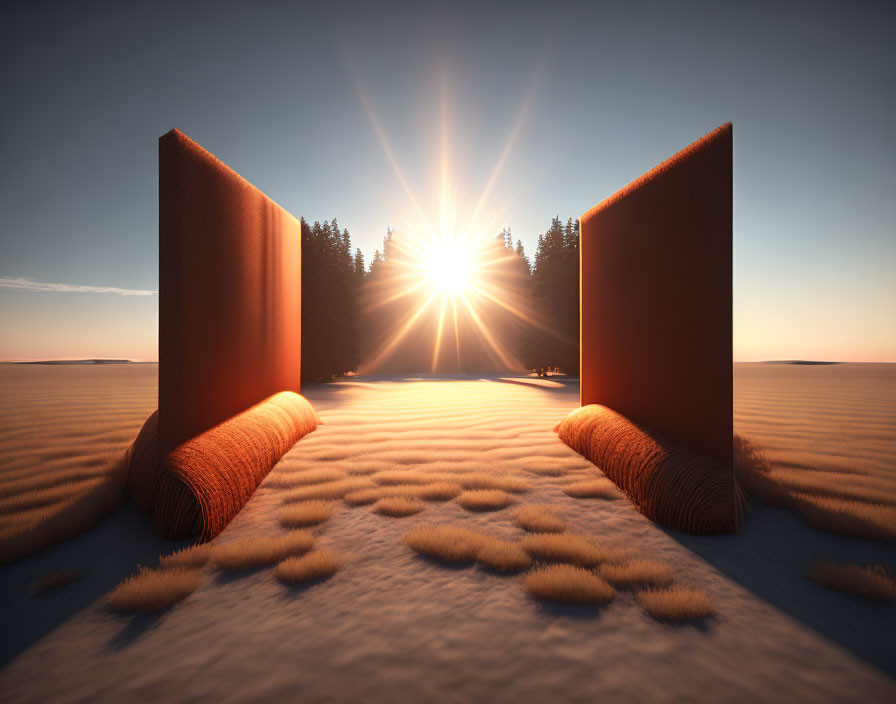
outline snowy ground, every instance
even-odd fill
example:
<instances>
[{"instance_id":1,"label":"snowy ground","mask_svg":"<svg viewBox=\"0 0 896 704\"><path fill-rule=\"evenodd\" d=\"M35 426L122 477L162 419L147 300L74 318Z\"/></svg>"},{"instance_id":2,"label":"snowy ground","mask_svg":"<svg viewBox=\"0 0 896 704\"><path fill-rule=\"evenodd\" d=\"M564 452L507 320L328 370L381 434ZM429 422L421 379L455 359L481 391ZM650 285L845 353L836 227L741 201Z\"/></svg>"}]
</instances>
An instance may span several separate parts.
<instances>
[{"instance_id":1,"label":"snowy ground","mask_svg":"<svg viewBox=\"0 0 896 704\"><path fill-rule=\"evenodd\" d=\"M642 614L631 594L622 592L605 608L547 607L527 598L520 576L499 576L476 567L448 568L416 556L400 541L404 531L423 522L462 521L500 537L521 538L505 511L471 515L455 503L431 504L417 516L399 519L378 516L367 507L342 507L320 531L319 543L345 555L347 566L331 580L302 588L285 588L268 569L236 574L209 570L201 588L174 608L156 617L125 617L107 612L98 596L112 578L111 570L85 579L69 596L28 596L26 585L44 570L81 561L123 566L173 548L149 536L149 528L126 507L94 532L1 570L4 633L10 633L9 656L50 630L0 669L0 696L5 701L213 700L227 703L271 699L310 702L446 702L743 701L896 701L896 610L824 590L803 578L806 567L819 556L862 561L893 559L892 548L813 532L785 511L754 506L742 535L700 539L658 529L623 500L575 500L560 492L564 480L598 471L558 440L551 428L577 405L577 389L572 383L521 378L404 381L364 378L308 388L307 394L326 423L289 452L219 541L281 529L277 521L283 490L270 485L294 468L338 467L350 473L444 465L526 477L532 486L520 502L554 504L573 530L620 541L673 565L679 582L707 592L718 614L696 625L664 625Z\"/></svg>"}]
</instances>

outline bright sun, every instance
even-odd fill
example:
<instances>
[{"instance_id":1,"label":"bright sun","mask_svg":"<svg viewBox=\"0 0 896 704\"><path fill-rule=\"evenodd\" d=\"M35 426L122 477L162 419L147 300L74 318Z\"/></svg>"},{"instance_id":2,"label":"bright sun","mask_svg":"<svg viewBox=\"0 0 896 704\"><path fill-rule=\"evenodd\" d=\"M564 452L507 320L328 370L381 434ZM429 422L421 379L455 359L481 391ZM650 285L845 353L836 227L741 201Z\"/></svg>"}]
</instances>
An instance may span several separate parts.
<instances>
[{"instance_id":1,"label":"bright sun","mask_svg":"<svg viewBox=\"0 0 896 704\"><path fill-rule=\"evenodd\" d=\"M425 254L425 271L432 286L441 293L453 295L462 293L470 287L473 270L473 253L456 241L447 239L435 243L429 247Z\"/></svg>"},{"instance_id":2,"label":"bright sun","mask_svg":"<svg viewBox=\"0 0 896 704\"><path fill-rule=\"evenodd\" d=\"M506 368L520 367L519 363L490 327L505 313L529 324L535 324L527 312L527 303L506 287L507 278L519 270L518 257L497 232L502 211L488 206L489 198L518 132L532 95L531 90L480 196L460 211L451 185L450 148L448 122L448 95L443 85L441 117L441 183L437 208L428 213L412 189L400 166L362 86L356 76L360 100L387 159L412 208L411 214L400 215L401 227L389 233L382 255L378 254L371 267L383 265L382 275L372 278L378 289L377 303L370 305L370 311L395 304L401 312L384 333L380 348L367 362L367 368L376 369L405 342L412 331L434 322L432 372L437 370L444 351L454 347L457 361L456 368L461 368L461 338L488 350ZM397 302L408 298L406 305Z\"/></svg>"}]
</instances>

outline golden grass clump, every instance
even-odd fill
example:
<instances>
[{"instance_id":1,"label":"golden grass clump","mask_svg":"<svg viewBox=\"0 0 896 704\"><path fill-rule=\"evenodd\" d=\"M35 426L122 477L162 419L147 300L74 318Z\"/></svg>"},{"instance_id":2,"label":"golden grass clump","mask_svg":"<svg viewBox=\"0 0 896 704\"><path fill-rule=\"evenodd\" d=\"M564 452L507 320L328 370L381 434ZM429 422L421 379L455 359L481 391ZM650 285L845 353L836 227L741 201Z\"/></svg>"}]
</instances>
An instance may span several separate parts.
<instances>
[{"instance_id":1,"label":"golden grass clump","mask_svg":"<svg viewBox=\"0 0 896 704\"><path fill-rule=\"evenodd\" d=\"M491 490L516 493L523 493L529 490L530 486L524 479L516 477L504 475L494 475L483 472L471 472L457 475L457 480L465 490Z\"/></svg>"},{"instance_id":2,"label":"golden grass clump","mask_svg":"<svg viewBox=\"0 0 896 704\"><path fill-rule=\"evenodd\" d=\"M203 567L211 558L211 546L208 544L199 544L188 546L168 555L159 557L159 566L162 568L171 568L175 567L188 568L196 568Z\"/></svg>"},{"instance_id":3,"label":"golden grass clump","mask_svg":"<svg viewBox=\"0 0 896 704\"><path fill-rule=\"evenodd\" d=\"M381 499L375 502L373 506L373 511L382 515L399 518L413 515L422 511L426 506L418 499L401 496L395 496Z\"/></svg>"},{"instance_id":4,"label":"golden grass clump","mask_svg":"<svg viewBox=\"0 0 896 704\"><path fill-rule=\"evenodd\" d=\"M381 486L349 492L343 498L344 502L352 506L358 506L373 503L381 499L392 497L402 497L434 501L445 501L456 497L462 490L459 484L441 481L430 484L391 485Z\"/></svg>"},{"instance_id":5,"label":"golden grass clump","mask_svg":"<svg viewBox=\"0 0 896 704\"><path fill-rule=\"evenodd\" d=\"M562 532L565 528L565 522L556 515L549 506L524 505L517 508L512 512L512 517L517 526L529 532L538 533L547 533Z\"/></svg>"},{"instance_id":6,"label":"golden grass clump","mask_svg":"<svg viewBox=\"0 0 896 704\"><path fill-rule=\"evenodd\" d=\"M584 536L567 533L542 533L526 536L522 542L522 547L530 556L539 561L548 562L567 563L589 568L605 563L620 563L633 559L636 554L632 549L602 542L593 541Z\"/></svg>"},{"instance_id":7,"label":"golden grass clump","mask_svg":"<svg viewBox=\"0 0 896 704\"><path fill-rule=\"evenodd\" d=\"M652 520L672 528L695 534L734 533L742 524L748 504L732 469L683 445L641 427L609 408L594 403L574 410L556 427L561 439L597 466L621 489L629 496L639 511Z\"/></svg>"},{"instance_id":8,"label":"golden grass clump","mask_svg":"<svg viewBox=\"0 0 896 704\"><path fill-rule=\"evenodd\" d=\"M423 484L443 480L446 476L442 473L429 473L419 470L384 470L371 474L370 478L378 484L383 485L402 485Z\"/></svg>"},{"instance_id":9,"label":"golden grass clump","mask_svg":"<svg viewBox=\"0 0 896 704\"><path fill-rule=\"evenodd\" d=\"M282 526L289 528L299 528L317 525L326 521L332 516L335 506L335 502L318 500L312 500L284 505L279 516L279 521Z\"/></svg>"},{"instance_id":10,"label":"golden grass clump","mask_svg":"<svg viewBox=\"0 0 896 704\"><path fill-rule=\"evenodd\" d=\"M578 481L564 485L562 489L564 493L571 497L581 499L590 498L613 499L621 497L621 493L618 489L609 479L603 477Z\"/></svg>"},{"instance_id":11,"label":"golden grass clump","mask_svg":"<svg viewBox=\"0 0 896 704\"><path fill-rule=\"evenodd\" d=\"M212 558L216 565L224 569L235 570L254 568L282 561L288 557L304 553L314 545L314 536L307 531L296 530L277 536L268 535L234 540L212 548Z\"/></svg>"},{"instance_id":12,"label":"golden grass clump","mask_svg":"<svg viewBox=\"0 0 896 704\"><path fill-rule=\"evenodd\" d=\"M470 490L462 492L457 498L457 502L464 508L470 511L492 511L502 509L515 502L515 498L510 494L505 491L494 489L482 489L478 490Z\"/></svg>"},{"instance_id":13,"label":"golden grass clump","mask_svg":"<svg viewBox=\"0 0 896 704\"><path fill-rule=\"evenodd\" d=\"M476 559L481 541L482 535L458 526L442 524L418 526L405 534L403 540L413 551L449 562L459 563L470 562Z\"/></svg>"},{"instance_id":14,"label":"golden grass clump","mask_svg":"<svg viewBox=\"0 0 896 704\"><path fill-rule=\"evenodd\" d=\"M289 488L336 481L347 478L348 474L341 470L333 468L319 468L310 470L296 471L278 471L276 475L269 476L265 485L274 488Z\"/></svg>"},{"instance_id":15,"label":"golden grass clump","mask_svg":"<svg viewBox=\"0 0 896 704\"><path fill-rule=\"evenodd\" d=\"M368 489L376 489L377 485L365 477L350 477L345 479L320 483L288 490L281 495L284 502L293 502L313 500L328 500L333 501L342 499L348 494Z\"/></svg>"},{"instance_id":16,"label":"golden grass clump","mask_svg":"<svg viewBox=\"0 0 896 704\"><path fill-rule=\"evenodd\" d=\"M275 574L278 579L284 582L291 583L302 582L327 578L336 573L342 567L342 560L332 551L325 548L311 551L300 557L290 557L280 562L275 569Z\"/></svg>"},{"instance_id":17,"label":"golden grass clump","mask_svg":"<svg viewBox=\"0 0 896 704\"><path fill-rule=\"evenodd\" d=\"M813 564L808 571L809 579L830 589L871 600L882 602L896 601L896 575L889 566L882 564L874 564L863 566L838 563L827 559Z\"/></svg>"},{"instance_id":18,"label":"golden grass clump","mask_svg":"<svg viewBox=\"0 0 896 704\"><path fill-rule=\"evenodd\" d=\"M476 555L477 561L490 569L501 572L516 572L527 569L531 566L532 561L528 554L522 549L519 543L486 536L481 536Z\"/></svg>"},{"instance_id":19,"label":"golden grass clump","mask_svg":"<svg viewBox=\"0 0 896 704\"><path fill-rule=\"evenodd\" d=\"M518 543L495 538L486 534L453 525L442 524L418 526L404 535L404 542L416 552L448 562L460 563L477 561L487 568L500 572L518 572L531 566L531 559Z\"/></svg>"},{"instance_id":20,"label":"golden grass clump","mask_svg":"<svg viewBox=\"0 0 896 704\"><path fill-rule=\"evenodd\" d=\"M62 568L46 573L33 583L33 591L40 593L54 590L72 583L80 578L83 574L80 569L68 568Z\"/></svg>"},{"instance_id":21,"label":"golden grass clump","mask_svg":"<svg viewBox=\"0 0 896 704\"><path fill-rule=\"evenodd\" d=\"M670 621L679 621L700 619L710 615L714 611L711 602L707 596L701 592L685 587L677 586L663 589L651 589L638 593L637 600L644 611L657 620Z\"/></svg>"},{"instance_id":22,"label":"golden grass clump","mask_svg":"<svg viewBox=\"0 0 896 704\"><path fill-rule=\"evenodd\" d=\"M454 472L442 471L404 470L382 470L371 475L371 479L382 485L409 485L416 484L423 485L440 483L459 484L463 490L484 490L489 489L520 493L529 490L529 484L522 478L506 475L495 475L484 472L468 471L458 471Z\"/></svg>"},{"instance_id":23,"label":"golden grass clump","mask_svg":"<svg viewBox=\"0 0 896 704\"><path fill-rule=\"evenodd\" d=\"M448 501L458 496L463 491L462 487L459 483L447 481L439 481L420 486L416 490L416 494L420 499L432 501Z\"/></svg>"},{"instance_id":24,"label":"golden grass clump","mask_svg":"<svg viewBox=\"0 0 896 704\"><path fill-rule=\"evenodd\" d=\"M586 569L566 564L560 564L537 568L526 575L525 584L527 591L537 599L556 602L580 604L605 604L612 600L616 591L605 580Z\"/></svg>"},{"instance_id":25,"label":"golden grass clump","mask_svg":"<svg viewBox=\"0 0 896 704\"><path fill-rule=\"evenodd\" d=\"M666 564L658 561L645 559L637 559L622 563L607 563L600 566L600 575L617 588L626 589L641 587L657 587L670 585L673 580L673 573L670 567Z\"/></svg>"},{"instance_id":26,"label":"golden grass clump","mask_svg":"<svg viewBox=\"0 0 896 704\"><path fill-rule=\"evenodd\" d=\"M141 567L139 572L123 581L107 595L106 602L111 610L122 612L148 613L169 608L195 591L200 582L202 573L200 569L179 567L160 569L152 569Z\"/></svg>"},{"instance_id":27,"label":"golden grass clump","mask_svg":"<svg viewBox=\"0 0 896 704\"><path fill-rule=\"evenodd\" d=\"M239 512L274 465L301 437L315 429L320 421L316 411L306 399L296 393L285 391L274 395L245 411L185 442L163 458L153 500L153 522L156 532L164 538L181 538L195 536L207 541L219 534L235 515Z\"/></svg>"},{"instance_id":28,"label":"golden grass clump","mask_svg":"<svg viewBox=\"0 0 896 704\"><path fill-rule=\"evenodd\" d=\"M814 496L805 494L794 494L794 501L796 508L808 525L818 529L852 537L890 542L896 542L896 506L892 506L845 499L837 497Z\"/></svg>"}]
</instances>

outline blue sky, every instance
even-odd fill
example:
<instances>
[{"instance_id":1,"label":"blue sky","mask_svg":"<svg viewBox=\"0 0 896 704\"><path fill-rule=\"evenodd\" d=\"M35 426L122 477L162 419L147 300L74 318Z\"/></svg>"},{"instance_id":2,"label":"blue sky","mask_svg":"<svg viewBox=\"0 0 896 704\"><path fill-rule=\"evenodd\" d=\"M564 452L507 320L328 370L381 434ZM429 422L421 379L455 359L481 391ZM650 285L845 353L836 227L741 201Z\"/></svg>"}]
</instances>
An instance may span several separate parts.
<instances>
[{"instance_id":1,"label":"blue sky","mask_svg":"<svg viewBox=\"0 0 896 704\"><path fill-rule=\"evenodd\" d=\"M177 126L295 214L310 220L337 217L369 258L387 228L414 212L364 108L359 85L402 172L426 212L437 214L443 116L447 125L450 171L459 214L471 212L501 162L483 210L498 230L508 225L530 253L553 215L573 218L723 121L733 121L735 138L735 359L797 358L896 361L896 137L892 128L896 103L896 12L886 3L421 3L325 3L212 3L18 4L0 27L3 167L0 171L0 359L77 356L155 358L157 297L85 290L43 290L14 280L147 291L157 289L157 137Z\"/></svg>"}]
</instances>

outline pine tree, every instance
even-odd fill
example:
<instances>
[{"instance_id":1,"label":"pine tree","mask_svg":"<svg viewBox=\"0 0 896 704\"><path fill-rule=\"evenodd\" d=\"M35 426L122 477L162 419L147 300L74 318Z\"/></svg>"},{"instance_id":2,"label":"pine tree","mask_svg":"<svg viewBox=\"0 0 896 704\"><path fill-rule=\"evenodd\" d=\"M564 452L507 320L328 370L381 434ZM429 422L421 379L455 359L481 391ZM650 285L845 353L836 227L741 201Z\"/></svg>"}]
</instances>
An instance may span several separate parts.
<instances>
[{"instance_id":1,"label":"pine tree","mask_svg":"<svg viewBox=\"0 0 896 704\"><path fill-rule=\"evenodd\" d=\"M564 227L556 215L546 233L539 236L532 274L532 304L540 327L532 332L527 357L527 364L543 373L549 368L558 367L567 374L578 374L578 222L570 218Z\"/></svg>"},{"instance_id":2,"label":"pine tree","mask_svg":"<svg viewBox=\"0 0 896 704\"><path fill-rule=\"evenodd\" d=\"M517 255L525 264L527 271L531 268L529 260L525 253L523 245L520 239L518 239L516 245L515 252Z\"/></svg>"},{"instance_id":3,"label":"pine tree","mask_svg":"<svg viewBox=\"0 0 896 704\"><path fill-rule=\"evenodd\" d=\"M351 252L350 234L346 228L340 232L337 220L315 222L311 227L303 218L301 222L302 242L302 374L304 380L325 380L356 370L360 360L359 344L360 292L360 281ZM363 256L360 263L363 272Z\"/></svg>"}]
</instances>

